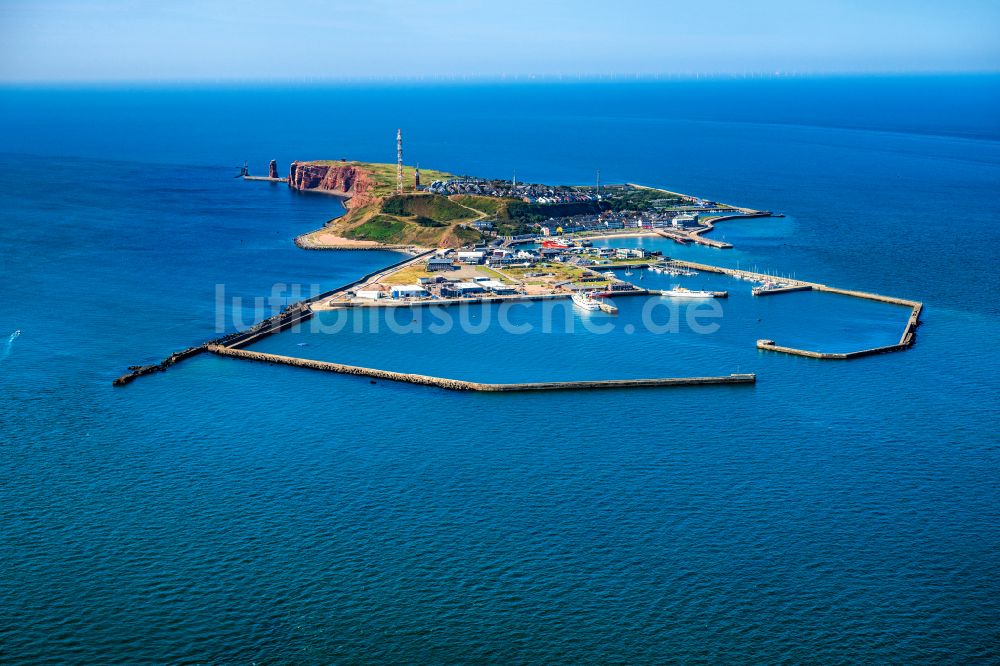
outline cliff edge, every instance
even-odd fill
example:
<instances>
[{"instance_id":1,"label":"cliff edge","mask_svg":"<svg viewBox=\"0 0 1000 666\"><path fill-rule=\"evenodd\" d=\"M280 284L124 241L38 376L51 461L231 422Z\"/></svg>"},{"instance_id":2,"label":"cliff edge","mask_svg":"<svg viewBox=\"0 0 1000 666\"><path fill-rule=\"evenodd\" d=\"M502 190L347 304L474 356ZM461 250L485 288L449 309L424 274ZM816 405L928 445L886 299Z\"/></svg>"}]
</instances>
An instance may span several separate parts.
<instances>
[{"instance_id":1,"label":"cliff edge","mask_svg":"<svg viewBox=\"0 0 1000 666\"><path fill-rule=\"evenodd\" d=\"M291 188L302 191L321 191L346 198L345 206L349 209L356 208L373 203L376 183L371 171L356 163L314 162L306 162L294 161L290 167L288 184Z\"/></svg>"}]
</instances>

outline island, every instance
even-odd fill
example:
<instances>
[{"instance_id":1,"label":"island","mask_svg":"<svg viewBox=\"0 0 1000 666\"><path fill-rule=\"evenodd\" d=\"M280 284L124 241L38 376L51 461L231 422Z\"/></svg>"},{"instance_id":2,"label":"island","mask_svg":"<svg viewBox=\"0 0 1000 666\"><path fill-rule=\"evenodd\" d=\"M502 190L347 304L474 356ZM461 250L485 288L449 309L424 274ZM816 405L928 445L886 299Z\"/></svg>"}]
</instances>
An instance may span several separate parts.
<instances>
[{"instance_id":1,"label":"island","mask_svg":"<svg viewBox=\"0 0 1000 666\"><path fill-rule=\"evenodd\" d=\"M675 259L640 247L598 247L592 242L599 238L656 235L680 244L696 243L724 251L733 245L704 236L720 221L779 216L773 213L638 184L551 185L467 176L399 164L342 160L293 161L287 178L278 178L273 160L268 177L252 177L244 166L242 179L286 185L297 192L333 195L342 200L347 213L294 240L299 247L309 250L389 249L404 252L403 259L339 287L287 306L258 324L173 354L157 365L133 366L113 383L120 387L141 376L162 371L187 358L205 352L236 358L441 387L450 390L520 391L755 383L755 374L735 373L723 376L494 384L417 375L251 351L244 348L263 338L298 325L322 311L361 308L406 308L567 298L580 310L611 317L619 313L612 297L656 297L685 302L728 297L727 291L699 291L676 286L671 289L647 289L639 284L645 271L671 276L689 276L704 272L719 273L750 282L753 297L775 296L796 291L818 290L903 306L911 311L897 344L840 353L827 353L778 345L773 339L756 340L757 349L825 360L844 360L906 349L913 344L923 305L917 301L834 287L810 281Z\"/></svg>"},{"instance_id":2,"label":"island","mask_svg":"<svg viewBox=\"0 0 1000 666\"><path fill-rule=\"evenodd\" d=\"M296 238L296 244L306 249L399 249L417 247L454 248L495 240L548 236L648 234L665 236L679 243L699 243L725 249L731 245L701 237L723 219L770 216L771 212L733 206L665 190L631 184L556 186L463 176L411 166L402 166L403 188L398 183L399 168L396 164L322 160L291 163L287 184L296 191L326 193L342 198L348 213L329 221L324 228Z\"/></svg>"}]
</instances>

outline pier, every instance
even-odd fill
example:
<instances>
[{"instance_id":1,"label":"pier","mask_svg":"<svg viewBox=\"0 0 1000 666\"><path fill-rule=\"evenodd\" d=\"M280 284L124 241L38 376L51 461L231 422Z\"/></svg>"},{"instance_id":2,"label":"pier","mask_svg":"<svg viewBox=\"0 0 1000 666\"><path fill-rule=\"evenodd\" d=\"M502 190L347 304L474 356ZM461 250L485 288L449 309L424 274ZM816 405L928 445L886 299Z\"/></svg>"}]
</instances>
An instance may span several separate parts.
<instances>
[{"instance_id":1,"label":"pier","mask_svg":"<svg viewBox=\"0 0 1000 666\"><path fill-rule=\"evenodd\" d=\"M710 377L665 378L515 383L484 383L399 372L249 351L218 345L209 345L207 350L218 355L253 361L286 365L303 368L441 388L457 391L494 392L512 392L657 387L733 384L743 385L756 383L756 375L744 373Z\"/></svg>"},{"instance_id":2,"label":"pier","mask_svg":"<svg viewBox=\"0 0 1000 666\"><path fill-rule=\"evenodd\" d=\"M835 353L819 352L777 345L773 340L761 339L757 341L757 349L771 351L824 360L846 360L903 350L907 348L910 344L898 344L842 353Z\"/></svg>"},{"instance_id":3,"label":"pier","mask_svg":"<svg viewBox=\"0 0 1000 666\"><path fill-rule=\"evenodd\" d=\"M258 181L278 183L287 183L288 181L287 176L286 178L276 177L254 176L244 175L243 179L247 181Z\"/></svg>"}]
</instances>

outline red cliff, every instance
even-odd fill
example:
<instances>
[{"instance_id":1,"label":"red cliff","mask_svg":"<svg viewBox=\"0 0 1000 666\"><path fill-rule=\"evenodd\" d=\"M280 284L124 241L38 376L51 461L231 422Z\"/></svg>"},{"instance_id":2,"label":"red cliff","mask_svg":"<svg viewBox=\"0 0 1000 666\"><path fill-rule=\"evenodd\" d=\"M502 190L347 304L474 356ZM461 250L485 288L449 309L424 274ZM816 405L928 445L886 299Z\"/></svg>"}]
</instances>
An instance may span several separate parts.
<instances>
[{"instance_id":1,"label":"red cliff","mask_svg":"<svg viewBox=\"0 0 1000 666\"><path fill-rule=\"evenodd\" d=\"M346 208L357 208L371 202L374 198L372 194L374 182L369 172L358 166L347 164L342 165L295 161L291 164L288 181L290 187L299 190L321 191L348 198L345 204Z\"/></svg>"}]
</instances>

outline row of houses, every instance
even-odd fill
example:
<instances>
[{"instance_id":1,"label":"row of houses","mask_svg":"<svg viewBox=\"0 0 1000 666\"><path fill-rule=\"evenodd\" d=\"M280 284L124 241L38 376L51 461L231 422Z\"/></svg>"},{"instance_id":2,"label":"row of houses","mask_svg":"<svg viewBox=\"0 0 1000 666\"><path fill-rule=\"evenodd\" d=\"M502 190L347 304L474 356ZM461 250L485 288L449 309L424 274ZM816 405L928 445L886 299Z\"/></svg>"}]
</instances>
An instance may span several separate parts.
<instances>
[{"instance_id":1,"label":"row of houses","mask_svg":"<svg viewBox=\"0 0 1000 666\"><path fill-rule=\"evenodd\" d=\"M688 213L673 214L647 213L640 214L604 213L599 215L584 215L561 218L550 218L540 228L541 234L547 236L589 231L625 229L685 228L699 226L699 216Z\"/></svg>"},{"instance_id":2,"label":"row of houses","mask_svg":"<svg viewBox=\"0 0 1000 666\"><path fill-rule=\"evenodd\" d=\"M465 178L432 182L426 189L430 192L445 196L461 194L521 199L525 202L547 204L597 201L602 198L595 188L583 187L559 187L537 184L517 184L511 181Z\"/></svg>"}]
</instances>

